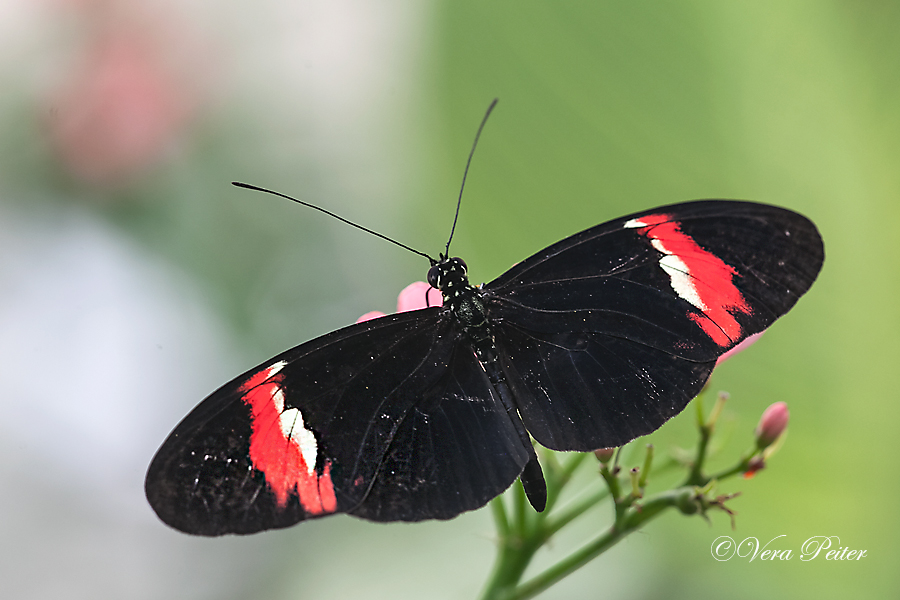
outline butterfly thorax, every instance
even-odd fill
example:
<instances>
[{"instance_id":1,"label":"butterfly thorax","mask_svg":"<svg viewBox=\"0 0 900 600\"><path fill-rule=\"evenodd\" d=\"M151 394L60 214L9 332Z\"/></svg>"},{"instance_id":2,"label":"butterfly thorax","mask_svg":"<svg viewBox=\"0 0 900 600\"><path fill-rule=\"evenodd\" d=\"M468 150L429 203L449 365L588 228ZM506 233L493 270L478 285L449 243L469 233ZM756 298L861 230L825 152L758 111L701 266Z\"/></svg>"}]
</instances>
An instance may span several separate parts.
<instances>
[{"instance_id":1,"label":"butterfly thorax","mask_svg":"<svg viewBox=\"0 0 900 600\"><path fill-rule=\"evenodd\" d=\"M442 292L444 306L454 315L470 338L479 360L492 362L496 354L493 340L487 320L487 311L481 298L482 292L468 282L466 263L461 258L445 258L431 268L428 274L428 283Z\"/></svg>"}]
</instances>

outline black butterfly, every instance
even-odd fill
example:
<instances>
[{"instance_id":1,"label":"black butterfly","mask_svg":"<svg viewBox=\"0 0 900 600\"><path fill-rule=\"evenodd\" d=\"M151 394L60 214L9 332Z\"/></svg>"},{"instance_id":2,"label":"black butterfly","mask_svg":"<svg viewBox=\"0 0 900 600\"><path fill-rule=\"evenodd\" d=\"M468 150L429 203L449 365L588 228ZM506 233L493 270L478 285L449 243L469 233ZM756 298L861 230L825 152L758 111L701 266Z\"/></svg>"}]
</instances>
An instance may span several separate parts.
<instances>
[{"instance_id":1,"label":"black butterfly","mask_svg":"<svg viewBox=\"0 0 900 600\"><path fill-rule=\"evenodd\" d=\"M442 291L443 306L396 314L343 328L287 351L227 383L196 407L175 429L154 457L146 478L146 496L162 520L181 531L201 535L242 534L289 526L306 519L343 512L374 521L445 519L481 507L520 477L533 506L542 511L547 491L530 437L550 449L580 451L617 446L653 431L682 410L702 388L720 355L784 315L813 284L825 258L822 240L812 221L789 210L750 202L706 200L666 206L623 217L575 234L531 256L485 286L470 286L464 261L441 254L428 273L428 283Z\"/></svg>"}]
</instances>

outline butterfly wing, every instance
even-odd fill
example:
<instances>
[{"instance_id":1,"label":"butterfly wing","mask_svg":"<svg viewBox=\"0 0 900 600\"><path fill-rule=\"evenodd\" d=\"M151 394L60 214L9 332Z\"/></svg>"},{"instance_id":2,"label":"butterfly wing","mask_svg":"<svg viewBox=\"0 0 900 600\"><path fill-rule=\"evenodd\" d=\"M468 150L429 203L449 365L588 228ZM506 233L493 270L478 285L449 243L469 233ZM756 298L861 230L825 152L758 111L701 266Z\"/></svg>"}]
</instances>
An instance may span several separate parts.
<instances>
[{"instance_id":1,"label":"butterfly wing","mask_svg":"<svg viewBox=\"0 0 900 600\"><path fill-rule=\"evenodd\" d=\"M553 449L581 451L616 446L653 431L684 408L707 381L717 358L749 335L762 331L789 310L813 283L825 258L820 234L808 219L788 210L756 203L710 200L671 205L617 219L564 239L518 264L483 288L501 359L527 429L540 443Z\"/></svg>"},{"instance_id":2,"label":"butterfly wing","mask_svg":"<svg viewBox=\"0 0 900 600\"><path fill-rule=\"evenodd\" d=\"M202 535L241 534L288 526L305 519L343 512L382 521L446 518L479 507L508 487L521 472L529 457L509 417L453 321L441 309L433 308L392 315L344 328L287 351L220 388L194 409L173 431L153 459L144 484L149 502L163 521L182 531Z\"/></svg>"}]
</instances>

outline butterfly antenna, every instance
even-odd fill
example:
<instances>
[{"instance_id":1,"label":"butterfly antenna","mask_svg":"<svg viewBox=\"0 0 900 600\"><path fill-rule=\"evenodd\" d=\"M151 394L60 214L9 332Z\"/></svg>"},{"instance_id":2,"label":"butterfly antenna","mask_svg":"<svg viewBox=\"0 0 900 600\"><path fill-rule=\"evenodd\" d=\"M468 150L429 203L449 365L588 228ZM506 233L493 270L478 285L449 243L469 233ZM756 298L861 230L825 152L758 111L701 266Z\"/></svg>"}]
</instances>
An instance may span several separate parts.
<instances>
[{"instance_id":1,"label":"butterfly antenna","mask_svg":"<svg viewBox=\"0 0 900 600\"><path fill-rule=\"evenodd\" d=\"M481 133L491 113L498 102L498 98L494 98L489 106L478 128L467 162L464 172L453 224L450 235L447 242L443 256L449 257L449 247L453 237L458 219L461 204L461 200L465 184L468 171Z\"/></svg>"},{"instance_id":2,"label":"butterfly antenna","mask_svg":"<svg viewBox=\"0 0 900 600\"><path fill-rule=\"evenodd\" d=\"M355 223L321 207L308 203L282 193L257 186L240 182L231 182L234 186L265 193L281 197L307 207L314 209L330 216L342 222L392 243L416 254L426 258L430 261L431 265L435 265L438 261L426 254L377 232Z\"/></svg>"}]
</instances>

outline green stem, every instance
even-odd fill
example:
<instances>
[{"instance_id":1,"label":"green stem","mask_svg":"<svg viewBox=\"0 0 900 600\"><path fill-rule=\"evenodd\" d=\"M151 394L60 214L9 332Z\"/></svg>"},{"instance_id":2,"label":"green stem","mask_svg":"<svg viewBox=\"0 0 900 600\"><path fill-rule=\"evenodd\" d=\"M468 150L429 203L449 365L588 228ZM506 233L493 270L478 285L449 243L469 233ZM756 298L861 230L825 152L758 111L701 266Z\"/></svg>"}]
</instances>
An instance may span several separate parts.
<instances>
[{"instance_id":1,"label":"green stem","mask_svg":"<svg viewBox=\"0 0 900 600\"><path fill-rule=\"evenodd\" d=\"M522 538L515 536L501 541L500 551L492 573L484 590L481 597L484 600L498 600L506 597L515 590L515 585L521 578L535 553L540 545L527 544Z\"/></svg>"},{"instance_id":2,"label":"green stem","mask_svg":"<svg viewBox=\"0 0 900 600\"><path fill-rule=\"evenodd\" d=\"M501 539L507 537L509 534L510 528L505 506L503 500L503 496L498 496L490 502L491 509L495 522L498 535Z\"/></svg>"},{"instance_id":3,"label":"green stem","mask_svg":"<svg viewBox=\"0 0 900 600\"><path fill-rule=\"evenodd\" d=\"M539 533L540 519L535 519L535 527L529 527L526 512L524 490L516 489L513 493L513 520L509 522L500 496L491 502L498 532L498 554L491 574L481 597L485 600L497 600L510 592L521 579L535 553L547 539ZM495 508L495 504L499 504L501 508Z\"/></svg>"},{"instance_id":4,"label":"green stem","mask_svg":"<svg viewBox=\"0 0 900 600\"><path fill-rule=\"evenodd\" d=\"M607 465L603 465L600 470L601 475L607 484L609 491L613 498L616 502L620 497L620 487L618 479L617 466L610 470Z\"/></svg>"},{"instance_id":5,"label":"green stem","mask_svg":"<svg viewBox=\"0 0 900 600\"><path fill-rule=\"evenodd\" d=\"M513 499L513 526L518 533L524 533L526 525L526 497L522 484L517 482L514 486Z\"/></svg>"},{"instance_id":6,"label":"green stem","mask_svg":"<svg viewBox=\"0 0 900 600\"><path fill-rule=\"evenodd\" d=\"M568 481L571 477L576 469L589 455L589 453L583 452L578 452L573 454L573 456L566 461L560 473L561 477Z\"/></svg>"},{"instance_id":7,"label":"green stem","mask_svg":"<svg viewBox=\"0 0 900 600\"><path fill-rule=\"evenodd\" d=\"M643 466L641 470L640 477L638 484L640 488L646 487L646 483L652 466L654 452L654 448L652 444L647 444L645 458Z\"/></svg>"},{"instance_id":8,"label":"green stem","mask_svg":"<svg viewBox=\"0 0 900 600\"><path fill-rule=\"evenodd\" d=\"M709 478L703 476L702 472L703 466L705 460L712 431L712 427L706 424L699 425L700 438L697 453L690 472L683 485L694 485L701 486L708 482Z\"/></svg>"},{"instance_id":9,"label":"green stem","mask_svg":"<svg viewBox=\"0 0 900 600\"><path fill-rule=\"evenodd\" d=\"M512 514L508 515L502 499L498 497L491 504L498 534L498 555L490 577L482 595L485 600L498 599L513 590L522 577L534 555L558 529L590 508L603 498L605 494L591 496L573 505L567 506L561 518L548 522L551 508L578 467L588 454L578 453L561 464L553 455L544 460L549 494L547 507L542 514L531 514L523 491L518 485L512 492Z\"/></svg>"},{"instance_id":10,"label":"green stem","mask_svg":"<svg viewBox=\"0 0 900 600\"><path fill-rule=\"evenodd\" d=\"M615 525L586 545L537 576L498 598L505 600L523 600L531 598L544 591L582 566L586 564L616 544L629 534L638 529L670 507L675 506L678 498L685 488L678 488L651 497L639 506L632 506L626 513L620 524Z\"/></svg>"},{"instance_id":11,"label":"green stem","mask_svg":"<svg viewBox=\"0 0 900 600\"><path fill-rule=\"evenodd\" d=\"M719 481L743 472L748 469L750 460L758 451L753 451L744 454L737 464L732 467L719 472L707 478L710 480L714 479Z\"/></svg>"},{"instance_id":12,"label":"green stem","mask_svg":"<svg viewBox=\"0 0 900 600\"><path fill-rule=\"evenodd\" d=\"M575 453L561 465L557 462L554 469L547 471L548 495L547 504L545 508L544 515L548 515L555 505L557 500L560 498L562 489L571 479L575 471L589 454L587 453Z\"/></svg>"},{"instance_id":13,"label":"green stem","mask_svg":"<svg viewBox=\"0 0 900 600\"><path fill-rule=\"evenodd\" d=\"M574 501L564 507L559 514L548 518L544 526L544 532L548 538L561 529L570 522L579 516L595 506L609 495L609 489L601 489L577 501Z\"/></svg>"}]
</instances>

